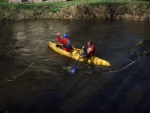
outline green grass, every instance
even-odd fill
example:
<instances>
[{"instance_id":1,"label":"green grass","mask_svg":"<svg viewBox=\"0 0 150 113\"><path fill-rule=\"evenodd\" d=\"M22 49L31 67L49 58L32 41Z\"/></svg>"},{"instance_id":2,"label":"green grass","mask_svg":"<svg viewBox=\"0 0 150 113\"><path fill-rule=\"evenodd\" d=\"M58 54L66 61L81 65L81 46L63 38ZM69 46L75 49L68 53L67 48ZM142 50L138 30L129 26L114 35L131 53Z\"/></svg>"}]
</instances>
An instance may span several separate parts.
<instances>
[{"instance_id":1,"label":"green grass","mask_svg":"<svg viewBox=\"0 0 150 113\"><path fill-rule=\"evenodd\" d=\"M48 12L56 12L60 9L65 6L70 6L78 3L82 3L87 4L91 6L106 5L110 5L118 3L122 4L125 3L135 4L139 2L135 1L129 0L73 0L65 2L51 2L35 3L31 3L15 4L8 4L8 0L2 0L0 4L0 8L2 9L11 10L12 8L18 10L22 9L25 10L40 10ZM149 2L141 2L146 4Z\"/></svg>"},{"instance_id":2,"label":"green grass","mask_svg":"<svg viewBox=\"0 0 150 113\"><path fill-rule=\"evenodd\" d=\"M8 9L14 8L18 10L22 9L25 10L42 10L51 12L55 12L61 8L65 5L63 2L59 2L55 3L57 2L53 3L48 2L42 3L30 3L16 4L8 4L8 2L3 1L5 2L0 3L0 8L3 9L10 10Z\"/></svg>"}]
</instances>

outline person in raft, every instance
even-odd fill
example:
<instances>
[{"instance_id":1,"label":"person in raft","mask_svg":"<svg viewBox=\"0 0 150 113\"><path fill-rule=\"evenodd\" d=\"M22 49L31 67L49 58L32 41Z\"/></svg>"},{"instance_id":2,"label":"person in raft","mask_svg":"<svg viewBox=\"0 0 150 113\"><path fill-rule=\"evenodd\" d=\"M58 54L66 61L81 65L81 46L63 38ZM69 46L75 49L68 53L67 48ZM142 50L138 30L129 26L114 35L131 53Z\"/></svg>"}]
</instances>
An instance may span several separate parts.
<instances>
[{"instance_id":1,"label":"person in raft","mask_svg":"<svg viewBox=\"0 0 150 113\"><path fill-rule=\"evenodd\" d=\"M85 58L89 57L94 56L95 52L95 46L92 42L91 39L89 42L88 40L86 47L84 45L82 48L83 52L79 55L81 55L81 57Z\"/></svg>"},{"instance_id":2,"label":"person in raft","mask_svg":"<svg viewBox=\"0 0 150 113\"><path fill-rule=\"evenodd\" d=\"M57 41L62 44L63 44L63 50L68 51L68 52L72 51L72 46L67 34L63 34L63 37L61 39L60 34L59 32L57 35Z\"/></svg>"}]
</instances>

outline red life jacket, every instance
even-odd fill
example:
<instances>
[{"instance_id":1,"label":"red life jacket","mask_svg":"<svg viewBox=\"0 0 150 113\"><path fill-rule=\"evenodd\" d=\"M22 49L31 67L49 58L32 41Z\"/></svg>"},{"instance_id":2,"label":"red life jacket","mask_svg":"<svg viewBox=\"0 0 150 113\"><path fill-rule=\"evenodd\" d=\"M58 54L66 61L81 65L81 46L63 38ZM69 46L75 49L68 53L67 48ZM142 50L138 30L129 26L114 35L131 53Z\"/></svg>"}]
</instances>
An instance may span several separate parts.
<instances>
[{"instance_id":1,"label":"red life jacket","mask_svg":"<svg viewBox=\"0 0 150 113\"><path fill-rule=\"evenodd\" d=\"M94 56L95 54L95 46L93 45L91 45L87 48L91 48L91 50L89 54L88 53L88 57Z\"/></svg>"},{"instance_id":2,"label":"red life jacket","mask_svg":"<svg viewBox=\"0 0 150 113\"><path fill-rule=\"evenodd\" d=\"M60 38L60 35L57 36L57 41L62 44L63 44L63 50L68 51L68 52L72 51L72 47L69 39L67 38Z\"/></svg>"}]
</instances>

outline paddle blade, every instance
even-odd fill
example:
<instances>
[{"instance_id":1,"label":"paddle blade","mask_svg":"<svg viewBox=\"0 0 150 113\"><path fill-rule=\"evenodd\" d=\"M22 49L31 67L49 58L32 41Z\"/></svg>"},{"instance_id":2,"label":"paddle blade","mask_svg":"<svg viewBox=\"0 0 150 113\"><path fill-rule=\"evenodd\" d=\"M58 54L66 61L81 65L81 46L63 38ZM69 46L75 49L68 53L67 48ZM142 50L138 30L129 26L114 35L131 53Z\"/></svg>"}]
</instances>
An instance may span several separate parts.
<instances>
[{"instance_id":1,"label":"paddle blade","mask_svg":"<svg viewBox=\"0 0 150 113\"><path fill-rule=\"evenodd\" d=\"M77 70L76 65L71 72L73 74L75 74Z\"/></svg>"}]
</instances>

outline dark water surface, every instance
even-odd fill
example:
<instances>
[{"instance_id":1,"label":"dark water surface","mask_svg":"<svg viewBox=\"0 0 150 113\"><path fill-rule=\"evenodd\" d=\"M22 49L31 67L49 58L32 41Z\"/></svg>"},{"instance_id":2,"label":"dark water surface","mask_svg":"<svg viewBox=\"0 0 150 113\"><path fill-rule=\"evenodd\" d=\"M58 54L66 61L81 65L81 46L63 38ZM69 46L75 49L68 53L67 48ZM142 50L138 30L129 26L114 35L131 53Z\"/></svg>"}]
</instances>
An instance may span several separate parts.
<instances>
[{"instance_id":1,"label":"dark water surface","mask_svg":"<svg viewBox=\"0 0 150 113\"><path fill-rule=\"evenodd\" d=\"M15 22L11 21L1 21L0 26L0 113L78 113L150 113L150 57L141 57L144 50L150 49L149 45L136 45L136 43L145 39L150 39L150 23L123 21L112 21L114 22L106 21L101 22L95 21L81 21L59 20L27 20L23 21L19 21ZM73 45L79 48L86 44L87 40L92 39L96 47L96 56L103 58L111 63L111 67L109 68L97 66L91 66L90 69L88 64L78 63L77 73L74 75L70 75L69 68L75 65L76 61L54 52L47 47L47 42L50 41L56 42L55 38L58 32L62 34L64 32L68 33Z\"/></svg>"}]
</instances>

